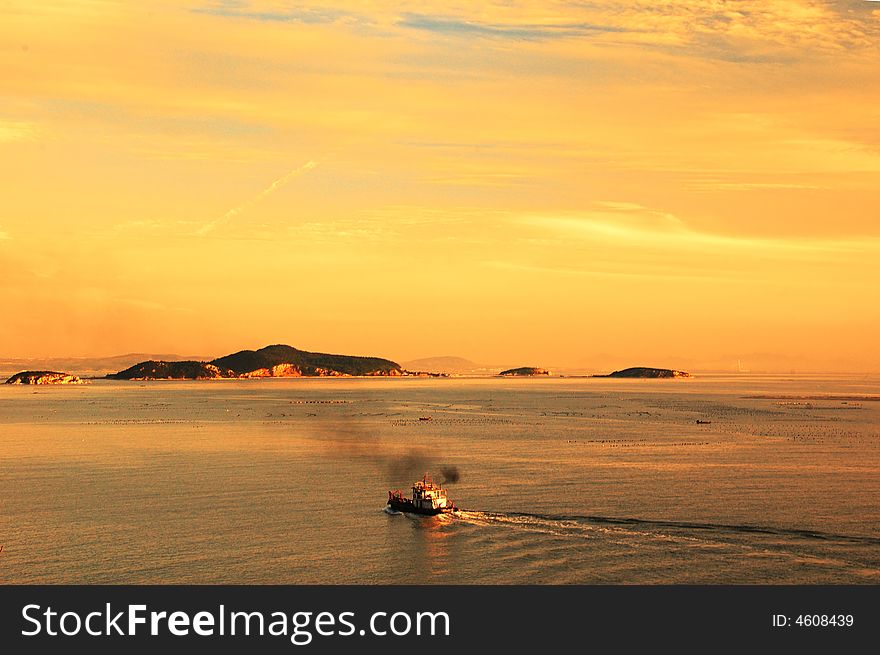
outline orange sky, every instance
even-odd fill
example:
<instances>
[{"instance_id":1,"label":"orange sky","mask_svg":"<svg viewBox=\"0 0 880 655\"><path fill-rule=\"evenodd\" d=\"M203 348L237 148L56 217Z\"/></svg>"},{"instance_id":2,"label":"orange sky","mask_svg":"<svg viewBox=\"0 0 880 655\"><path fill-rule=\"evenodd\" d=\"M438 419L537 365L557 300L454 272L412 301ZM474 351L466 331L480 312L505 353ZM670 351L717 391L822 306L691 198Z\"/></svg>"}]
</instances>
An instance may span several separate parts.
<instances>
[{"instance_id":1,"label":"orange sky","mask_svg":"<svg viewBox=\"0 0 880 655\"><path fill-rule=\"evenodd\" d=\"M863 0L648 0L573 2L358 2L216 1L121 3L96 0L12 2L0 7L0 280L0 357L107 355L132 351L218 354L279 341L307 349L408 358L452 354L487 363L585 367L608 355L622 364L729 367L765 352L798 369L880 370L878 285L880 266L880 3Z\"/></svg>"}]
</instances>

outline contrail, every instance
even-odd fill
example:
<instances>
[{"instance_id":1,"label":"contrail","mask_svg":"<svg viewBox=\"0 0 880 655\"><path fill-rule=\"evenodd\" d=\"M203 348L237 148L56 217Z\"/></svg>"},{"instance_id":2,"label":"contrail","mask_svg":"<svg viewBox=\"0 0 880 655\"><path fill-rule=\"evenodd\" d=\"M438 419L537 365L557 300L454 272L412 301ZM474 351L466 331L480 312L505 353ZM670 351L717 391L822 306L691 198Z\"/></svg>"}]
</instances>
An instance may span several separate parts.
<instances>
[{"instance_id":1,"label":"contrail","mask_svg":"<svg viewBox=\"0 0 880 655\"><path fill-rule=\"evenodd\" d=\"M227 223L248 208L260 202L273 192L287 184L291 179L308 171L316 167L316 162L310 160L303 165L290 171L281 177L274 181L266 188L252 198L229 210L220 218L206 224L195 233L199 236L204 236L218 227Z\"/></svg>"}]
</instances>

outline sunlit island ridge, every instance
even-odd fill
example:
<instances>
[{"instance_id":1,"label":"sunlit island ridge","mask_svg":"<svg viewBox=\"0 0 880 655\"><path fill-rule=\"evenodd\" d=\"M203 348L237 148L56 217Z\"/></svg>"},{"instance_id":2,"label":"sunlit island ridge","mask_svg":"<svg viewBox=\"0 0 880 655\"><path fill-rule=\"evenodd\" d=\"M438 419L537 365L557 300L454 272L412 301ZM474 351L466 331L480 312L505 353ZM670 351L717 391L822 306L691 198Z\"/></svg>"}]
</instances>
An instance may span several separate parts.
<instances>
[{"instance_id":1,"label":"sunlit island ridge","mask_svg":"<svg viewBox=\"0 0 880 655\"><path fill-rule=\"evenodd\" d=\"M135 380L168 379L209 379L232 378L376 376L431 375L427 373L417 373L406 371L396 362L382 358L308 352L286 345L279 344L267 346L258 350L244 350L209 361L144 361L107 377L112 379Z\"/></svg>"},{"instance_id":2,"label":"sunlit island ridge","mask_svg":"<svg viewBox=\"0 0 880 655\"><path fill-rule=\"evenodd\" d=\"M550 372L549 370L537 367L520 367L511 369L501 371L499 375L505 377L524 377L545 376L549 376Z\"/></svg>"},{"instance_id":3,"label":"sunlit island ridge","mask_svg":"<svg viewBox=\"0 0 880 655\"><path fill-rule=\"evenodd\" d=\"M84 382L77 376L64 372L42 371L24 371L17 373L6 380L6 384L19 384L36 385L59 384L81 384Z\"/></svg>"},{"instance_id":4,"label":"sunlit island ridge","mask_svg":"<svg viewBox=\"0 0 880 655\"><path fill-rule=\"evenodd\" d=\"M595 375L591 377L627 378L673 378L690 377L689 373L682 371L670 369L645 367L633 367L616 371L606 375Z\"/></svg>"}]
</instances>

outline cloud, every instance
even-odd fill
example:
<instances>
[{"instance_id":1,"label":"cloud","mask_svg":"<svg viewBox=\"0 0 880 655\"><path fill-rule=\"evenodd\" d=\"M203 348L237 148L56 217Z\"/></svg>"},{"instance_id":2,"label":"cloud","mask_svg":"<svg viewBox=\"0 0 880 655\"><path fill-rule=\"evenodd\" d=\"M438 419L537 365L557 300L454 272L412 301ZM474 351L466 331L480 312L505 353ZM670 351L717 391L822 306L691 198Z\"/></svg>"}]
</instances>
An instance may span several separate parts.
<instances>
[{"instance_id":1,"label":"cloud","mask_svg":"<svg viewBox=\"0 0 880 655\"><path fill-rule=\"evenodd\" d=\"M30 140L34 138L37 132L36 124L30 122L16 121L9 121L0 119L0 143Z\"/></svg>"},{"instance_id":2,"label":"cloud","mask_svg":"<svg viewBox=\"0 0 880 655\"><path fill-rule=\"evenodd\" d=\"M721 254L728 255L738 252L775 258L823 258L877 250L880 243L877 239L800 239L731 235L695 230L673 214L643 207L634 203L596 202L598 209L574 215L518 217L517 222L551 232L564 239L583 240L612 247L634 248L684 254L697 252L701 255Z\"/></svg>"},{"instance_id":3,"label":"cloud","mask_svg":"<svg viewBox=\"0 0 880 655\"><path fill-rule=\"evenodd\" d=\"M398 27L454 37L539 41L592 38L608 45L659 48L671 54L686 54L733 63L780 63L815 57L823 52L833 52L874 46L878 29L866 11L853 11L852 1L833 3L822 0L739 0L735 2L707 2L703 0L658 0L622 3L617 0L594 0L587 2L522 3L514 7L466 8L441 14L423 13L402 13L395 22ZM861 8L872 6L861 2Z\"/></svg>"},{"instance_id":4,"label":"cloud","mask_svg":"<svg viewBox=\"0 0 880 655\"><path fill-rule=\"evenodd\" d=\"M614 201L595 201L594 205L607 209L622 211L650 211L644 206L637 203Z\"/></svg>"},{"instance_id":5,"label":"cloud","mask_svg":"<svg viewBox=\"0 0 880 655\"><path fill-rule=\"evenodd\" d=\"M658 47L668 51L702 55L706 58L739 63L779 63L816 55L816 50L840 52L845 49L873 46L878 28L871 19L871 11L878 3L849 0L739 0L735 2L707 2L703 0L658 0L622 3L618 0L524 2L489 5L466 3L443 3L441 11L432 11L429 4L419 3L419 11L400 10L400 3L377 1L357 12L331 5L307 6L273 2L243 2L227 0L192 9L194 13L257 21L318 25L344 24L433 33L438 36L536 42L591 38L615 45L628 44L640 47Z\"/></svg>"},{"instance_id":6,"label":"cloud","mask_svg":"<svg viewBox=\"0 0 880 655\"><path fill-rule=\"evenodd\" d=\"M490 23L456 17L418 14L405 14L397 24L402 27L449 35L503 38L519 40L538 40L566 38L611 32L626 32L632 30L622 27L584 22L534 23Z\"/></svg>"},{"instance_id":7,"label":"cloud","mask_svg":"<svg viewBox=\"0 0 880 655\"><path fill-rule=\"evenodd\" d=\"M728 182L708 179L710 180L696 180L688 183L689 187L699 191L715 192L732 191L764 191L787 190L801 191L806 190L811 191L823 189L827 189L829 187L816 184L787 183L783 182L753 182L749 181L737 182Z\"/></svg>"},{"instance_id":8,"label":"cloud","mask_svg":"<svg viewBox=\"0 0 880 655\"><path fill-rule=\"evenodd\" d=\"M204 236L219 227L228 223L244 211L265 199L269 195L286 185L292 179L315 168L317 164L310 160L303 165L290 171L273 182L254 197L228 211L220 218L206 224L195 233L199 236Z\"/></svg>"},{"instance_id":9,"label":"cloud","mask_svg":"<svg viewBox=\"0 0 880 655\"><path fill-rule=\"evenodd\" d=\"M654 281L658 279L686 281L719 281L730 278L730 272L722 270L715 272L702 269L694 273L660 269L653 267L644 272L625 271L609 269L603 269L598 262L591 262L591 268L580 268L555 264L544 265L530 264L500 260L485 260L482 265L492 268L508 271L513 271L531 274L543 274L560 275L574 277L582 277L616 279L627 279L637 281Z\"/></svg>"},{"instance_id":10,"label":"cloud","mask_svg":"<svg viewBox=\"0 0 880 655\"><path fill-rule=\"evenodd\" d=\"M501 172L462 172L451 175L441 175L422 178L424 182L431 184L457 186L498 187L505 187L524 184L530 181L530 177L525 174Z\"/></svg>"},{"instance_id":11,"label":"cloud","mask_svg":"<svg viewBox=\"0 0 880 655\"><path fill-rule=\"evenodd\" d=\"M231 1L214 2L209 6L192 9L194 13L208 14L218 16L270 22L286 22L310 25L321 24L331 24L356 15L347 11L328 8L311 8L299 7L280 10L276 9L268 9L262 10L241 2Z\"/></svg>"}]
</instances>

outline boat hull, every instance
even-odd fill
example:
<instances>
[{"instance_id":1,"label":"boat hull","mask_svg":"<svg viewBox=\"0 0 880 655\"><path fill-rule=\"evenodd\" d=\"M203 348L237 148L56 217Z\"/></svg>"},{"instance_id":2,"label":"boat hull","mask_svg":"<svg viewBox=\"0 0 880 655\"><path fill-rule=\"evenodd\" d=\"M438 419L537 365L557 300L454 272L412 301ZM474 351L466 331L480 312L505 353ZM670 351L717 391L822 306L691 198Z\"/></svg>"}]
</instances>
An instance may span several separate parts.
<instances>
[{"instance_id":1,"label":"boat hull","mask_svg":"<svg viewBox=\"0 0 880 655\"><path fill-rule=\"evenodd\" d=\"M417 514L421 515L432 516L444 513L451 513L455 509L452 507L427 509L427 508L416 507L412 501L407 499L401 500L393 499L388 501L388 507L396 511Z\"/></svg>"}]
</instances>

